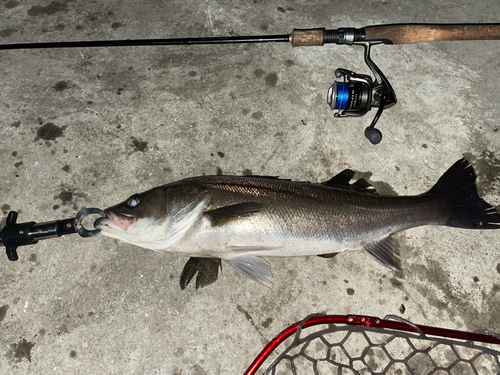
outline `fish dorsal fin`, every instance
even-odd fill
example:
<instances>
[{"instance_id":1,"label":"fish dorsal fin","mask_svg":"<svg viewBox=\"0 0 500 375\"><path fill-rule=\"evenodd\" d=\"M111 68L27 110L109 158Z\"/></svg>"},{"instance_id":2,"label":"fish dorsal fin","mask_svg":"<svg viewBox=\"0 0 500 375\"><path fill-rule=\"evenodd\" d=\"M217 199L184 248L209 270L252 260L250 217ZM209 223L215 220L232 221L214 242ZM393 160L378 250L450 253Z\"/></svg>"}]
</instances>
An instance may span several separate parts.
<instances>
[{"instance_id":1,"label":"fish dorsal fin","mask_svg":"<svg viewBox=\"0 0 500 375\"><path fill-rule=\"evenodd\" d=\"M227 260L228 263L234 268L246 276L270 288L272 287L272 276L271 267L269 263L264 259L253 255L242 255Z\"/></svg>"},{"instance_id":2,"label":"fish dorsal fin","mask_svg":"<svg viewBox=\"0 0 500 375\"><path fill-rule=\"evenodd\" d=\"M401 268L399 263L399 259L395 256L394 251L395 244L392 236L389 236L381 240L367 245L363 249L366 253L373 257L376 261L382 265L391 269L395 269L400 270Z\"/></svg>"},{"instance_id":3,"label":"fish dorsal fin","mask_svg":"<svg viewBox=\"0 0 500 375\"><path fill-rule=\"evenodd\" d=\"M352 184L349 183L355 173L355 172L349 169L346 169L321 184L331 187L349 190L365 193L374 194L374 195L378 194L373 186L368 183L364 178L359 179Z\"/></svg>"},{"instance_id":4,"label":"fish dorsal fin","mask_svg":"<svg viewBox=\"0 0 500 375\"><path fill-rule=\"evenodd\" d=\"M213 226L221 226L229 222L229 221L247 217L254 215L258 213L262 210L263 206L261 203L255 202L245 202L236 204L222 207L207 211L204 214L209 217Z\"/></svg>"},{"instance_id":5,"label":"fish dorsal fin","mask_svg":"<svg viewBox=\"0 0 500 375\"><path fill-rule=\"evenodd\" d=\"M221 259L217 258L197 258L191 257L185 265L181 274L180 281L180 285L181 289L185 289L196 274L197 274L196 281L196 290L197 290L213 283L218 279L218 274L219 268L222 269L221 263Z\"/></svg>"}]
</instances>

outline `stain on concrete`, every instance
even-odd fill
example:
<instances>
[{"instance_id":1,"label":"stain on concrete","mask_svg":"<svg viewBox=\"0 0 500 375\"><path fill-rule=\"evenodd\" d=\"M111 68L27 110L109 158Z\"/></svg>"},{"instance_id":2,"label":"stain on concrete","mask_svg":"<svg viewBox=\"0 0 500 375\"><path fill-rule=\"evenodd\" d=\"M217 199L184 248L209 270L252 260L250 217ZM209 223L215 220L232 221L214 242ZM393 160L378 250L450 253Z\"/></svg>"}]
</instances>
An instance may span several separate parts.
<instances>
[{"instance_id":1,"label":"stain on concrete","mask_svg":"<svg viewBox=\"0 0 500 375\"><path fill-rule=\"evenodd\" d=\"M222 158L226 157L225 156L225 154L223 152L219 151L217 151L217 155Z\"/></svg>"},{"instance_id":2,"label":"stain on concrete","mask_svg":"<svg viewBox=\"0 0 500 375\"><path fill-rule=\"evenodd\" d=\"M37 131L37 136L34 141L36 142L40 139L42 139L48 141L52 141L57 139L58 138L63 136L63 132L64 128L58 126L51 122L48 122L40 127Z\"/></svg>"},{"instance_id":3,"label":"stain on concrete","mask_svg":"<svg viewBox=\"0 0 500 375\"><path fill-rule=\"evenodd\" d=\"M253 174L252 170L248 169L244 169L242 172L242 175L245 176L252 176Z\"/></svg>"},{"instance_id":4,"label":"stain on concrete","mask_svg":"<svg viewBox=\"0 0 500 375\"><path fill-rule=\"evenodd\" d=\"M77 352L75 350L71 350L70 352L70 356L71 358L75 358L77 356Z\"/></svg>"},{"instance_id":5,"label":"stain on concrete","mask_svg":"<svg viewBox=\"0 0 500 375\"><path fill-rule=\"evenodd\" d=\"M195 375L205 375L209 374L198 364L196 364L190 369L189 373Z\"/></svg>"},{"instance_id":6,"label":"stain on concrete","mask_svg":"<svg viewBox=\"0 0 500 375\"><path fill-rule=\"evenodd\" d=\"M134 151L139 152L145 152L145 151L148 147L148 142L137 139L133 137L131 138L133 143Z\"/></svg>"},{"instance_id":7,"label":"stain on concrete","mask_svg":"<svg viewBox=\"0 0 500 375\"><path fill-rule=\"evenodd\" d=\"M238 305L237 306L238 311L244 314L246 319L251 323L253 324L253 320L251 316L242 306Z\"/></svg>"},{"instance_id":8,"label":"stain on concrete","mask_svg":"<svg viewBox=\"0 0 500 375\"><path fill-rule=\"evenodd\" d=\"M295 64L294 60L288 59L285 62L285 66L288 67L290 67L294 65Z\"/></svg>"},{"instance_id":9,"label":"stain on concrete","mask_svg":"<svg viewBox=\"0 0 500 375\"><path fill-rule=\"evenodd\" d=\"M27 14L30 16L47 15L51 15L55 14L59 12L66 11L67 7L67 3L65 2L54 1L52 2L46 6L38 6L40 5L33 6L28 10Z\"/></svg>"},{"instance_id":10,"label":"stain on concrete","mask_svg":"<svg viewBox=\"0 0 500 375\"><path fill-rule=\"evenodd\" d=\"M88 195L84 193L75 192L73 189L69 188L63 187L61 192L53 198L56 200L58 199L60 200L62 205L65 206L72 204L72 208L76 210L78 206L75 202L75 198L79 198L83 200L88 200ZM59 206L55 208L56 204L53 208L54 210L59 208Z\"/></svg>"},{"instance_id":11,"label":"stain on concrete","mask_svg":"<svg viewBox=\"0 0 500 375\"><path fill-rule=\"evenodd\" d=\"M46 332L47 331L43 328L42 327L39 331L39 335L43 337L44 335L45 337Z\"/></svg>"},{"instance_id":12,"label":"stain on concrete","mask_svg":"<svg viewBox=\"0 0 500 375\"><path fill-rule=\"evenodd\" d=\"M67 333L69 333L69 330L67 324L64 323L59 326L57 331L57 335L61 335Z\"/></svg>"},{"instance_id":13,"label":"stain on concrete","mask_svg":"<svg viewBox=\"0 0 500 375\"><path fill-rule=\"evenodd\" d=\"M53 205L53 210L56 210L60 208L60 206L56 204L57 205Z\"/></svg>"},{"instance_id":14,"label":"stain on concrete","mask_svg":"<svg viewBox=\"0 0 500 375\"><path fill-rule=\"evenodd\" d=\"M216 175L220 176L223 175L223 172L221 168L220 167L216 167Z\"/></svg>"},{"instance_id":15,"label":"stain on concrete","mask_svg":"<svg viewBox=\"0 0 500 375\"><path fill-rule=\"evenodd\" d=\"M404 290L404 288L403 283L395 278L392 278L389 280L392 286L399 289Z\"/></svg>"},{"instance_id":16,"label":"stain on concrete","mask_svg":"<svg viewBox=\"0 0 500 375\"><path fill-rule=\"evenodd\" d=\"M66 81L58 81L54 86L53 88L57 91L61 92L68 88L68 82Z\"/></svg>"},{"instance_id":17,"label":"stain on concrete","mask_svg":"<svg viewBox=\"0 0 500 375\"><path fill-rule=\"evenodd\" d=\"M73 198L73 192L69 190L64 190L56 197L61 200L63 205L67 205L67 204L72 202Z\"/></svg>"},{"instance_id":18,"label":"stain on concrete","mask_svg":"<svg viewBox=\"0 0 500 375\"><path fill-rule=\"evenodd\" d=\"M350 288L347 289L347 294L351 296L354 295L355 292L354 289Z\"/></svg>"},{"instance_id":19,"label":"stain on concrete","mask_svg":"<svg viewBox=\"0 0 500 375\"><path fill-rule=\"evenodd\" d=\"M292 7L282 8L284 7L277 7L277 10L282 13L286 13L288 11L293 11L296 10Z\"/></svg>"},{"instance_id":20,"label":"stain on concrete","mask_svg":"<svg viewBox=\"0 0 500 375\"><path fill-rule=\"evenodd\" d=\"M0 322L4 320L6 316L7 312L9 308L9 305L5 305L1 307L0 308Z\"/></svg>"},{"instance_id":21,"label":"stain on concrete","mask_svg":"<svg viewBox=\"0 0 500 375\"><path fill-rule=\"evenodd\" d=\"M63 166L62 170L69 173L71 169L71 168L70 166L66 164L67 165Z\"/></svg>"},{"instance_id":22,"label":"stain on concrete","mask_svg":"<svg viewBox=\"0 0 500 375\"><path fill-rule=\"evenodd\" d=\"M278 81L278 77L277 73L271 73L266 76L265 81L268 86L273 87L277 86Z\"/></svg>"},{"instance_id":23,"label":"stain on concrete","mask_svg":"<svg viewBox=\"0 0 500 375\"><path fill-rule=\"evenodd\" d=\"M196 71L192 70L188 72L189 76L193 77L197 76L198 73Z\"/></svg>"},{"instance_id":24,"label":"stain on concrete","mask_svg":"<svg viewBox=\"0 0 500 375\"><path fill-rule=\"evenodd\" d=\"M265 71L260 68L259 68L254 71L254 75L258 78L261 78L265 73Z\"/></svg>"},{"instance_id":25,"label":"stain on concrete","mask_svg":"<svg viewBox=\"0 0 500 375\"><path fill-rule=\"evenodd\" d=\"M473 280L475 283L479 282L479 278L476 276L474 276Z\"/></svg>"},{"instance_id":26,"label":"stain on concrete","mask_svg":"<svg viewBox=\"0 0 500 375\"><path fill-rule=\"evenodd\" d=\"M500 274L500 263L498 263L496 267L497 272Z\"/></svg>"},{"instance_id":27,"label":"stain on concrete","mask_svg":"<svg viewBox=\"0 0 500 375\"><path fill-rule=\"evenodd\" d=\"M19 4L19 2L11 0L12 1L9 1L5 3L5 7L8 9L12 9L18 6Z\"/></svg>"},{"instance_id":28,"label":"stain on concrete","mask_svg":"<svg viewBox=\"0 0 500 375\"><path fill-rule=\"evenodd\" d=\"M11 208L12 207L8 204L4 204L0 207L5 213L5 211L9 211Z\"/></svg>"},{"instance_id":29,"label":"stain on concrete","mask_svg":"<svg viewBox=\"0 0 500 375\"><path fill-rule=\"evenodd\" d=\"M118 22L115 22L111 24L112 29L117 29L124 26L122 23Z\"/></svg>"},{"instance_id":30,"label":"stain on concrete","mask_svg":"<svg viewBox=\"0 0 500 375\"><path fill-rule=\"evenodd\" d=\"M242 108L242 112L244 115L248 115L251 111L251 109L249 108L244 108L243 110Z\"/></svg>"},{"instance_id":31,"label":"stain on concrete","mask_svg":"<svg viewBox=\"0 0 500 375\"><path fill-rule=\"evenodd\" d=\"M31 349L36 345L33 343L29 342L25 339L23 337L18 343L14 343L10 345L11 349L11 355L15 362L20 362L24 359L27 359L30 363L31 361Z\"/></svg>"},{"instance_id":32,"label":"stain on concrete","mask_svg":"<svg viewBox=\"0 0 500 375\"><path fill-rule=\"evenodd\" d=\"M0 37L5 38L9 36L18 30L12 28L8 28L0 31Z\"/></svg>"},{"instance_id":33,"label":"stain on concrete","mask_svg":"<svg viewBox=\"0 0 500 375\"><path fill-rule=\"evenodd\" d=\"M269 328L269 327L273 321L273 319L272 318L268 318L263 322L262 321L261 326L264 328Z\"/></svg>"},{"instance_id":34,"label":"stain on concrete","mask_svg":"<svg viewBox=\"0 0 500 375\"><path fill-rule=\"evenodd\" d=\"M28 260L32 262L36 262L37 260L37 255L36 253L32 253L28 259Z\"/></svg>"},{"instance_id":35,"label":"stain on concrete","mask_svg":"<svg viewBox=\"0 0 500 375\"><path fill-rule=\"evenodd\" d=\"M11 123L11 127L17 128L21 125L21 121L17 121L12 124Z\"/></svg>"},{"instance_id":36,"label":"stain on concrete","mask_svg":"<svg viewBox=\"0 0 500 375\"><path fill-rule=\"evenodd\" d=\"M259 335L263 338L265 339L264 335L263 335L259 329L259 328L255 323L252 317L249 313L249 312L244 309L241 305L237 305L237 308L239 312L243 313L245 317L254 328Z\"/></svg>"},{"instance_id":37,"label":"stain on concrete","mask_svg":"<svg viewBox=\"0 0 500 375\"><path fill-rule=\"evenodd\" d=\"M428 304L447 314L450 319L457 317L461 319L466 325L468 330L484 329L486 328L495 331L500 330L500 309L497 308L500 303L500 285L495 283L490 291L481 291L484 303L480 312L472 301L470 292L465 291L460 288L450 279L450 275L443 269L437 261L429 259L427 266L421 265L412 265L412 272L416 280L421 280L425 283L416 286L417 291L426 299Z\"/></svg>"},{"instance_id":38,"label":"stain on concrete","mask_svg":"<svg viewBox=\"0 0 500 375\"><path fill-rule=\"evenodd\" d=\"M14 164L15 168L19 168L22 164L23 166L23 161L19 161L21 162L18 162Z\"/></svg>"},{"instance_id":39,"label":"stain on concrete","mask_svg":"<svg viewBox=\"0 0 500 375\"><path fill-rule=\"evenodd\" d=\"M263 118L263 114L262 111L257 111L259 112L254 112L251 117L256 120L259 120Z\"/></svg>"}]
</instances>

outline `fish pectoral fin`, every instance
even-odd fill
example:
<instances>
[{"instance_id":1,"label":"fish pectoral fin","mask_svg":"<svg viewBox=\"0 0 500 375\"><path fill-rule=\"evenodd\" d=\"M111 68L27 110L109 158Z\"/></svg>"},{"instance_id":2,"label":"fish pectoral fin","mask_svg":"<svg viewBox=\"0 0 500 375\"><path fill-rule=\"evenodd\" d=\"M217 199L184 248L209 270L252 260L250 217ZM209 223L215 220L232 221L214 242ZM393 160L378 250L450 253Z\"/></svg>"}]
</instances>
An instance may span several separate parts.
<instances>
[{"instance_id":1,"label":"fish pectoral fin","mask_svg":"<svg viewBox=\"0 0 500 375\"><path fill-rule=\"evenodd\" d=\"M230 259L226 259L227 261L232 267L246 276L272 289L272 278L273 278L270 264L264 259L253 255L244 255L236 257Z\"/></svg>"},{"instance_id":2,"label":"fish pectoral fin","mask_svg":"<svg viewBox=\"0 0 500 375\"><path fill-rule=\"evenodd\" d=\"M338 252L334 253L324 254L320 254L317 256L321 257L326 258L332 258L336 256L337 254L338 256Z\"/></svg>"},{"instance_id":3,"label":"fish pectoral fin","mask_svg":"<svg viewBox=\"0 0 500 375\"><path fill-rule=\"evenodd\" d=\"M213 226L221 226L229 222L229 221L247 217L257 214L262 210L263 204L256 202L244 202L219 208L208 211L207 210L204 214L209 217Z\"/></svg>"},{"instance_id":4,"label":"fish pectoral fin","mask_svg":"<svg viewBox=\"0 0 500 375\"><path fill-rule=\"evenodd\" d=\"M219 268L222 270L221 259L217 258L197 258L191 257L185 265L180 277L180 285L181 289L185 289L196 274L197 274L196 281L196 290L197 290L213 283L218 279L218 274Z\"/></svg>"},{"instance_id":5,"label":"fish pectoral fin","mask_svg":"<svg viewBox=\"0 0 500 375\"><path fill-rule=\"evenodd\" d=\"M395 256L394 251L394 240L391 235L377 242L374 242L364 247L363 250L375 259L379 263L388 268L400 270L401 268L399 263L399 259Z\"/></svg>"}]
</instances>

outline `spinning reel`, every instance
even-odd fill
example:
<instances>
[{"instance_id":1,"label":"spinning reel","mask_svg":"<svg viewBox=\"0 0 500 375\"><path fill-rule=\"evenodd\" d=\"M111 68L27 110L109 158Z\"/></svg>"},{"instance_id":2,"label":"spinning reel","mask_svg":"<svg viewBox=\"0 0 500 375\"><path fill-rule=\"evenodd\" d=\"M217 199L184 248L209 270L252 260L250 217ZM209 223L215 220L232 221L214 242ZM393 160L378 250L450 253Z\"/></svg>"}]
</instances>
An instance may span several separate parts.
<instances>
[{"instance_id":1,"label":"spinning reel","mask_svg":"<svg viewBox=\"0 0 500 375\"><path fill-rule=\"evenodd\" d=\"M352 44L362 45L364 48L364 60L374 75L374 79L367 75L360 74L344 69L340 68L335 71L335 75L337 79L343 78L342 82L335 81L329 89L327 96L327 102L330 106L332 110L339 110L333 116L340 117L363 116L374 107L378 107L376 114L370 126L365 129L365 136L369 139L372 144L378 144L382 138L382 133L375 126L381 115L384 109L389 108L395 105L397 101L395 93L389 82L382 72L370 58L370 49L371 45L383 43L382 41L370 42L353 42Z\"/></svg>"}]
</instances>

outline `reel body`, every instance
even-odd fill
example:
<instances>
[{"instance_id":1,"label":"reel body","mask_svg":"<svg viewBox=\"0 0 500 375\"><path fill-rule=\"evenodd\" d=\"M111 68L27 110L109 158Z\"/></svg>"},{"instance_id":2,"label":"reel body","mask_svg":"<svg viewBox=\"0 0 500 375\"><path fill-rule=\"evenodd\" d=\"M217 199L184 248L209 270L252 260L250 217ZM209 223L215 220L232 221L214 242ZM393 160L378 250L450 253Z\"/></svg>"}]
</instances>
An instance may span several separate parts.
<instances>
[{"instance_id":1,"label":"reel body","mask_svg":"<svg viewBox=\"0 0 500 375\"><path fill-rule=\"evenodd\" d=\"M378 107L377 112L370 126L365 129L365 136L369 139L372 144L378 144L382 138L382 133L375 126L384 109L389 108L395 105L397 101L396 96L392 87L387 79L370 57L370 46L382 42L354 42L353 44L363 45L365 51L364 56L366 63L374 75L374 79L368 75L360 74L344 69L340 68L335 71L335 75L337 79L343 78L342 82L337 81L332 84L328 91L327 98L327 102L331 109L338 111L333 115L336 117L357 117L365 115L373 107Z\"/></svg>"}]
</instances>

